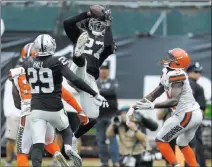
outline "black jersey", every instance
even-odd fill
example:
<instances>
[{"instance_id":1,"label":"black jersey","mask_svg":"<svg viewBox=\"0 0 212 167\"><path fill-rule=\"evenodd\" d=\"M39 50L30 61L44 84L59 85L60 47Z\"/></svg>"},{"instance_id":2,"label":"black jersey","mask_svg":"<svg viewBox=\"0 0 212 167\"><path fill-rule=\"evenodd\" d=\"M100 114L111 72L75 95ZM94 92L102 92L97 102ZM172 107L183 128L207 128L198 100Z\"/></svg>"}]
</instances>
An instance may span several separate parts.
<instances>
[{"instance_id":1,"label":"black jersey","mask_svg":"<svg viewBox=\"0 0 212 167\"><path fill-rule=\"evenodd\" d=\"M99 76L99 68L107 57L112 54L113 54L114 50L114 44L113 40L111 27L106 27L105 35L103 36L96 36L92 34L88 27L89 18L86 13L87 12L85 12L76 16L69 18L64 21L64 28L67 35L74 45L76 45L78 37L79 37L82 32L82 28L87 30L89 37L89 39L85 46L85 48L82 56L84 56L87 61L87 72L96 78L97 80ZM76 24L78 23L82 23L81 26Z\"/></svg>"},{"instance_id":2,"label":"black jersey","mask_svg":"<svg viewBox=\"0 0 212 167\"><path fill-rule=\"evenodd\" d=\"M102 55L104 48L104 36L95 36L89 31L88 30L89 38L86 44L85 43L85 48L83 53L82 56L86 56L85 57L87 61L87 72L96 78L97 77L98 79L99 73L99 69L100 65L99 64L99 60Z\"/></svg>"},{"instance_id":3,"label":"black jersey","mask_svg":"<svg viewBox=\"0 0 212 167\"><path fill-rule=\"evenodd\" d=\"M68 80L71 82L80 89L81 89L89 93L94 96L97 94L94 90L89 87L86 83L76 76L74 74L68 67L69 61L64 57L44 56L46 57L29 57L24 60L23 65L23 66L26 71L26 73L27 79L31 87L32 96L31 105L31 109L34 110L57 111L61 110L63 108L63 104L61 98L61 92L63 76Z\"/></svg>"}]
</instances>

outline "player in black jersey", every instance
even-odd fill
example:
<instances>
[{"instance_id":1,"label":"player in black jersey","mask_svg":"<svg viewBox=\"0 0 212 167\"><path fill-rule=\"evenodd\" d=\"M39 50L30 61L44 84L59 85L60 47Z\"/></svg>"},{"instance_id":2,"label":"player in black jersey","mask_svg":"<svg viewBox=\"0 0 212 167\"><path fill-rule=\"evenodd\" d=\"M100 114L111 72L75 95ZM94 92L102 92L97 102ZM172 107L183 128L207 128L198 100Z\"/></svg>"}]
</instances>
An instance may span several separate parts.
<instances>
[{"instance_id":1,"label":"player in black jersey","mask_svg":"<svg viewBox=\"0 0 212 167\"><path fill-rule=\"evenodd\" d=\"M73 44L74 44L75 48L73 59L73 63L71 67L75 74L81 78L87 83L95 90L98 92L98 89L96 84L96 80L99 76L99 69L102 64L106 58L110 55L114 53L115 49L115 43L113 40L111 25L112 19L110 10L106 10L103 6L94 5L96 6L91 6L89 11L81 13L73 17L64 20L64 28L67 35ZM80 125L76 132L74 134L72 142L72 146L77 152L77 139L84 134L93 127L96 123L96 119L99 115L99 107L94 103L94 99L90 97L90 95L84 92L80 92L80 100L82 108L88 117L90 121L87 125ZM101 13L97 16L92 12L91 8L100 8Z\"/></svg>"},{"instance_id":2,"label":"player in black jersey","mask_svg":"<svg viewBox=\"0 0 212 167\"><path fill-rule=\"evenodd\" d=\"M68 119L66 113L63 109L63 104L61 98L62 78L63 76L77 87L82 90L88 92L91 96L95 98L98 105L104 104L105 105L107 101L82 80L78 77L70 70L68 65L69 61L64 57L53 57L56 48L56 44L54 39L50 36L46 34L42 34L37 37L34 42L34 47L37 53L36 57L29 57L25 59L23 63L23 67L26 72L26 76L31 88L32 97L31 102L31 128L33 144L32 157L32 164L37 167L41 167L42 161L42 154L45 142L46 124L48 122L54 127L58 129L63 137L65 149L66 154L72 159L75 166L81 167L82 163L80 156L71 148L71 144L72 134L70 130L69 125Z\"/></svg>"}]
</instances>

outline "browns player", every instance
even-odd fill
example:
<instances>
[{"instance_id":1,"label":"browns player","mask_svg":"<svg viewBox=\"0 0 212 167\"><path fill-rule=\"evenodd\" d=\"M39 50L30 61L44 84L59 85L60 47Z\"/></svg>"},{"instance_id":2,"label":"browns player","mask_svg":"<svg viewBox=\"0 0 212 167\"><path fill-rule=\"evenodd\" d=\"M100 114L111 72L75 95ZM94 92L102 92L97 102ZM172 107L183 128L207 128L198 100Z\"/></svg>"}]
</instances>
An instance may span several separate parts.
<instances>
[{"instance_id":1,"label":"browns player","mask_svg":"<svg viewBox=\"0 0 212 167\"><path fill-rule=\"evenodd\" d=\"M29 150L32 144L30 130L29 126L31 121L30 116L31 89L30 86L26 80L26 78L25 73L23 68L16 68L10 70L10 80L12 80L13 84L13 93L14 99L16 99L15 103L17 107L21 109L22 113L21 114L21 120L18 131L17 144L17 165L18 167L29 166L28 160L28 156ZM54 138L54 130L52 126L48 123L47 128L45 147L45 148L50 154L54 155L55 159L59 161L62 166L69 166L68 164L60 152L59 153L60 150L56 143L53 142ZM88 120L87 116L82 112L82 110L77 102L73 96L63 87L62 88L62 97L67 103L75 108L78 113L79 118L82 123L86 123ZM36 52L34 48L33 47L33 43L28 43L30 44L25 45L21 52L21 56L20 61L21 63L27 57L32 56L36 56ZM20 104L20 99L21 101L21 106L19 106Z\"/></svg>"},{"instance_id":2,"label":"browns player","mask_svg":"<svg viewBox=\"0 0 212 167\"><path fill-rule=\"evenodd\" d=\"M196 159L193 151L188 144L192 139L197 129L201 123L203 118L200 107L194 98L192 92L186 72L183 70L186 70L190 63L190 58L188 54L185 50L178 48L168 51L168 59L161 61L164 66L163 72L159 86L153 91L140 101L133 107L128 111L127 117L128 123L130 123L130 119L135 109L136 110L142 110L158 108L169 108L174 107L173 114L170 118L166 120L163 126L159 131L156 137L156 143L158 148L168 162L174 166L180 166L169 144L172 139L177 138L177 144L180 148L187 162L190 167L197 167ZM153 103L154 100L161 95L165 91L167 94L169 99L163 102L159 103Z\"/></svg>"},{"instance_id":3,"label":"browns player","mask_svg":"<svg viewBox=\"0 0 212 167\"><path fill-rule=\"evenodd\" d=\"M74 55L73 60L71 67L75 74L81 78L87 83L96 91L99 92L96 84L96 80L99 76L99 69L102 64L107 57L114 53L116 47L113 38L111 26L112 19L110 10L106 10L104 7L97 5L92 5L88 11L81 13L73 17L64 20L64 28L67 35L75 47ZM99 115L99 106L96 105L94 101L95 99L85 92L80 92L80 99L81 105L83 110L89 118L89 123L86 125L80 125L76 132L74 134L72 145L73 149L77 150L77 139L91 129L96 123L96 119Z\"/></svg>"}]
</instances>

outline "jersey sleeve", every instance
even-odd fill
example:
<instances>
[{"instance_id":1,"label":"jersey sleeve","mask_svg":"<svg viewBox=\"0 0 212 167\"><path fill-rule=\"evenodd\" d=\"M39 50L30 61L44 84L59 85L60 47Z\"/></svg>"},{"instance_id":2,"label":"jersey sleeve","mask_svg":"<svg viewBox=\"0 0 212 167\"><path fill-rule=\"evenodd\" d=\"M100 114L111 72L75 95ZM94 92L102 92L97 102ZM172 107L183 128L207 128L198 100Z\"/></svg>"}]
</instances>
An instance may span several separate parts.
<instances>
[{"instance_id":1,"label":"jersey sleeve","mask_svg":"<svg viewBox=\"0 0 212 167\"><path fill-rule=\"evenodd\" d=\"M81 29L78 27L77 23L78 23L90 17L87 14L87 12L82 12L84 13L81 13L73 17L65 19L63 23L64 25L64 29L67 35L71 41L75 44L77 41L77 40L81 33Z\"/></svg>"},{"instance_id":2,"label":"jersey sleeve","mask_svg":"<svg viewBox=\"0 0 212 167\"><path fill-rule=\"evenodd\" d=\"M186 76L185 72L181 71L174 70L174 71L167 72L169 73L167 74L169 83L180 82L184 82L186 80Z\"/></svg>"}]
</instances>

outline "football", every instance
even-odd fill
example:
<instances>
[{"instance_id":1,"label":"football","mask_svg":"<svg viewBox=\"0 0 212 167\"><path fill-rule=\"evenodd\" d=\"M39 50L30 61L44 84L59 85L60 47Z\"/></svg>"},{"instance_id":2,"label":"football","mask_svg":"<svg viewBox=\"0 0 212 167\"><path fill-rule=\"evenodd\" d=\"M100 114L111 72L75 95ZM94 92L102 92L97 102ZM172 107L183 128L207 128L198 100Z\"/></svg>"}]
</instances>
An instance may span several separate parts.
<instances>
[{"instance_id":1,"label":"football","mask_svg":"<svg viewBox=\"0 0 212 167\"><path fill-rule=\"evenodd\" d=\"M91 16L95 18L99 18L99 19L104 17L105 8L99 5L94 5L90 6L90 8Z\"/></svg>"}]
</instances>

